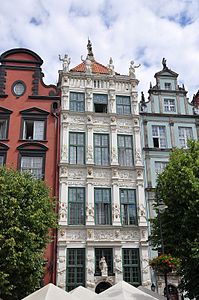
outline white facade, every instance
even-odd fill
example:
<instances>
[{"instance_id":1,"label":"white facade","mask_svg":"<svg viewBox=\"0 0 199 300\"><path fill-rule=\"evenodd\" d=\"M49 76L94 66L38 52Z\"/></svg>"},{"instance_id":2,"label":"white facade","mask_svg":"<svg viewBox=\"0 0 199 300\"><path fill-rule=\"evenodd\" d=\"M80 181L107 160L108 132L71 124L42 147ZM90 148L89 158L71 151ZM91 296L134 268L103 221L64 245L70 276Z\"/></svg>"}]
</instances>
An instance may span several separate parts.
<instances>
[{"instance_id":1,"label":"white facade","mask_svg":"<svg viewBox=\"0 0 199 300\"><path fill-rule=\"evenodd\" d=\"M124 249L138 249L140 261L139 263L141 284L150 288L151 284L148 262L148 241L143 175L143 168L140 132L140 123L137 88L138 82L132 70L132 63L128 75L117 75L113 70L112 64L107 68L109 74L92 73L92 67L87 69L87 64L91 65L96 64L100 66L89 53L85 62L86 67L84 72L70 71L63 65L63 69L60 73L61 90L62 94L61 101L61 120L60 145L61 149L60 168L60 197L59 201L60 211L57 259L57 285L69 291L68 284L69 269L67 252L71 249L85 249L85 269L84 286L94 291L99 282L106 282L112 285L124 279L123 274L123 261ZM69 199L68 190L75 187L85 189L84 208L85 215L84 224L69 225L70 211L68 203ZM120 195L123 190L134 190L136 197L136 216L137 220L135 225L122 224L121 199ZM132 136L133 166L123 166L119 163L118 154L118 135L125 136ZM70 133L84 133L85 151L85 163L80 164L71 163L70 158L73 149L70 143ZM101 218L101 212L96 211L99 207L95 201L95 193L101 189L109 189L111 197L109 206L110 220L102 224L95 218ZM112 251L112 273L103 276L96 271L96 249L105 249ZM96 134L104 134L108 136L108 147L109 159L107 165L96 164L96 150L94 144L94 138ZM70 109L70 98L71 92L85 94L85 111L78 112ZM130 96L131 113L127 115L117 114L116 96ZM108 95L107 112L103 113L94 112L93 94ZM73 282L78 282L77 273ZM100 254L104 250L98 250ZM129 212L125 212L126 217ZM107 270L110 271L110 265Z\"/></svg>"}]
</instances>

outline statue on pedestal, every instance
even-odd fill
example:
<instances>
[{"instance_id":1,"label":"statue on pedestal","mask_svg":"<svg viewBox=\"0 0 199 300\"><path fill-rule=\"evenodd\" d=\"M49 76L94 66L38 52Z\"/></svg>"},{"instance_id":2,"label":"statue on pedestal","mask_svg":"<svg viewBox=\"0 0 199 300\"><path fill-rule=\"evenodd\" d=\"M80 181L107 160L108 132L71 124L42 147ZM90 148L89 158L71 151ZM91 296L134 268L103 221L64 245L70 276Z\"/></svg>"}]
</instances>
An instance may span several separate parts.
<instances>
[{"instance_id":1,"label":"statue on pedestal","mask_svg":"<svg viewBox=\"0 0 199 300\"><path fill-rule=\"evenodd\" d=\"M108 277L108 267L106 262L105 257L103 257L100 259L99 266L99 267L101 271L101 276L104 277Z\"/></svg>"}]
</instances>

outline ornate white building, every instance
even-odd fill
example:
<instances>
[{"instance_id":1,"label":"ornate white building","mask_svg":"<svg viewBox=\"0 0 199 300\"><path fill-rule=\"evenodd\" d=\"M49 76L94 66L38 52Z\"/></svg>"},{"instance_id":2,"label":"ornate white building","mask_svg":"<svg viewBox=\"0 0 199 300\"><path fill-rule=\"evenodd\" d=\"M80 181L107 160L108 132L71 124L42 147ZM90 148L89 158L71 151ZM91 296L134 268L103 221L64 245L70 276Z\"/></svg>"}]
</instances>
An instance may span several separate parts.
<instances>
[{"instance_id":1,"label":"ornate white building","mask_svg":"<svg viewBox=\"0 0 199 300\"><path fill-rule=\"evenodd\" d=\"M97 62L94 58L90 41L87 42L88 53L86 59L79 65L69 71L70 58L66 55L62 60L64 69L60 71L61 103L61 122L60 145L61 149L60 168L60 211L58 243L57 282L58 286L69 291L77 286L82 285L95 291L99 292L116 283L122 279L136 286L142 285L150 287L150 273L148 265L148 242L146 213L143 176L143 166L141 150L140 123L137 88L138 82L135 76L135 66L132 60L129 70L129 75L121 75L115 72L112 58L106 67Z\"/></svg>"}]
</instances>

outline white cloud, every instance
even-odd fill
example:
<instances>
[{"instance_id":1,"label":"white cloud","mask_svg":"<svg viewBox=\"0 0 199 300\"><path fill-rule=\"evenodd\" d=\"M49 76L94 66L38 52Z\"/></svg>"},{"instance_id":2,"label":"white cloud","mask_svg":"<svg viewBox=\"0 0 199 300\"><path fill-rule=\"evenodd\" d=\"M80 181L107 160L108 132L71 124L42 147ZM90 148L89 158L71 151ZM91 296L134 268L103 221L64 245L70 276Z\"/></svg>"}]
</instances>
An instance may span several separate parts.
<instances>
[{"instance_id":1,"label":"white cloud","mask_svg":"<svg viewBox=\"0 0 199 300\"><path fill-rule=\"evenodd\" d=\"M115 70L122 74L128 74L129 63L133 59L142 65L137 71L137 76L140 81L139 90L143 90L147 96L150 81L154 81L153 75L162 68L161 61L164 56L167 60L168 67L180 74L179 79L184 82L191 98L199 87L197 75L199 67L199 37L198 33L199 23L198 15L199 5L198 0L128 0L87 0L83 1L79 0L14 0L6 0L1 4L0 19L0 37L1 41L0 52L17 47L26 47L38 53L44 61L43 69L46 83L56 83L58 75L57 71L61 66L58 58L58 54L64 55L66 52L71 58L71 68L80 63L81 54L86 56L86 47L88 35L92 41L95 58L103 64L107 64L111 55L114 61Z\"/></svg>"}]
</instances>

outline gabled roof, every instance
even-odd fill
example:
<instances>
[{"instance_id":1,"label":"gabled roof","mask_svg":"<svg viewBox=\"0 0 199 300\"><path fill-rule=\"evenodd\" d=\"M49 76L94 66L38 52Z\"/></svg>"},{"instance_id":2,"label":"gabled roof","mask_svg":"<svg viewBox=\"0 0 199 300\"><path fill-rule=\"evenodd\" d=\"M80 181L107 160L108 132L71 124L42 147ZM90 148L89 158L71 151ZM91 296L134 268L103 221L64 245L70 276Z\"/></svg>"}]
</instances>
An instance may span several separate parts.
<instances>
[{"instance_id":1,"label":"gabled roof","mask_svg":"<svg viewBox=\"0 0 199 300\"><path fill-rule=\"evenodd\" d=\"M178 74L170 69L166 67L167 68L165 68L160 71L156 73L155 73L154 77L166 76L177 77L178 77Z\"/></svg>"},{"instance_id":2,"label":"gabled roof","mask_svg":"<svg viewBox=\"0 0 199 300\"><path fill-rule=\"evenodd\" d=\"M160 71L156 73L155 73L154 77L157 78L155 77L166 76L178 77L178 74L173 71L167 67L166 60L164 57L162 60L163 69Z\"/></svg>"}]
</instances>

